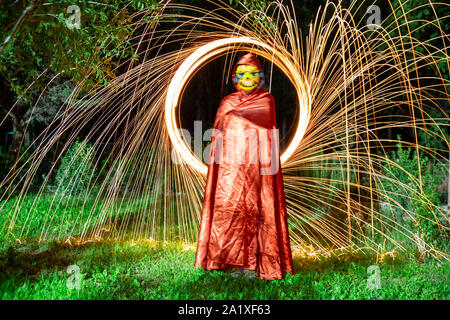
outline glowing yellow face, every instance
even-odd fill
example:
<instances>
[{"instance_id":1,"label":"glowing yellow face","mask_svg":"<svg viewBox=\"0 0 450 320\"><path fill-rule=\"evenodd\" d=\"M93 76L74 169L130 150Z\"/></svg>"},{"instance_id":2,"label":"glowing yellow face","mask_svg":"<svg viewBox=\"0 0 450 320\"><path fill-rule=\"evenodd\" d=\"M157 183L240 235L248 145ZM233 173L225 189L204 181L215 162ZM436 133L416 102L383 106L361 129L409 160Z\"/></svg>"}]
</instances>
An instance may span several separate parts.
<instances>
[{"instance_id":1,"label":"glowing yellow face","mask_svg":"<svg viewBox=\"0 0 450 320\"><path fill-rule=\"evenodd\" d=\"M260 71L256 67L248 65L239 65L236 70L236 74L237 82L238 87L244 91L248 94L254 91L258 86L260 82Z\"/></svg>"}]
</instances>

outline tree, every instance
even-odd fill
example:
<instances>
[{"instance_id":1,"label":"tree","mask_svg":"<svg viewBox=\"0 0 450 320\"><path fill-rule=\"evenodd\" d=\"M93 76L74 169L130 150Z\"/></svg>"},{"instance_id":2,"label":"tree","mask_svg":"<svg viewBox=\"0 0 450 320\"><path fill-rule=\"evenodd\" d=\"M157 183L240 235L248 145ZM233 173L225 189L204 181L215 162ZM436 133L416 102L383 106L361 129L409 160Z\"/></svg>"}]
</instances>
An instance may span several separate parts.
<instances>
[{"instance_id":1,"label":"tree","mask_svg":"<svg viewBox=\"0 0 450 320\"><path fill-rule=\"evenodd\" d=\"M105 83L116 76L111 71L119 59L133 56L133 51L123 49L128 46L133 31L130 27L131 13L142 9L150 16L159 4L156 0L142 1L138 0L128 1L117 0L107 1L78 1L75 7L71 1L47 0L49 1L20 1L0 2L0 25L4 26L0 38L0 108L12 123L13 129L12 146L9 153L11 166L19 154L27 125L31 119L33 108L41 91L55 74L63 73L67 78L72 78L75 83L84 82L84 88L88 89Z\"/></svg>"}]
</instances>

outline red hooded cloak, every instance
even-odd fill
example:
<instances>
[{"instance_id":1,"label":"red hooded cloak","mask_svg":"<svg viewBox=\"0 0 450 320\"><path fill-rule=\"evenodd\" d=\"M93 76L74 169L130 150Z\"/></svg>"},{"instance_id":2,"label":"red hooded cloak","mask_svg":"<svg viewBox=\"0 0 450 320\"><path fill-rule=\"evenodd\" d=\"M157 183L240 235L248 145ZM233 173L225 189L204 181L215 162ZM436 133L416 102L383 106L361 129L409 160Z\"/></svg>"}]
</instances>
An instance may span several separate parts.
<instances>
[{"instance_id":1,"label":"red hooded cloak","mask_svg":"<svg viewBox=\"0 0 450 320\"><path fill-rule=\"evenodd\" d=\"M282 279L288 271L293 276L293 269L287 218L286 205L280 161L278 141L278 134L274 135L276 127L275 105L273 96L261 87L265 77L261 77L261 83L255 91L248 95L235 84L237 91L227 96L222 100L218 109L213 127L216 131L211 140L210 155L195 262L194 266L209 270L236 267L258 271L258 278L267 280ZM235 73L237 65L250 65L262 70L259 60L250 52L237 61L231 78L235 80ZM229 144L231 137L226 133L233 130L247 130L245 136L238 134L234 144ZM230 161L231 157L244 157L245 162ZM258 161L250 161L251 157L256 157ZM262 157L273 157L269 163L266 158ZM257 132L256 139L252 132Z\"/></svg>"}]
</instances>

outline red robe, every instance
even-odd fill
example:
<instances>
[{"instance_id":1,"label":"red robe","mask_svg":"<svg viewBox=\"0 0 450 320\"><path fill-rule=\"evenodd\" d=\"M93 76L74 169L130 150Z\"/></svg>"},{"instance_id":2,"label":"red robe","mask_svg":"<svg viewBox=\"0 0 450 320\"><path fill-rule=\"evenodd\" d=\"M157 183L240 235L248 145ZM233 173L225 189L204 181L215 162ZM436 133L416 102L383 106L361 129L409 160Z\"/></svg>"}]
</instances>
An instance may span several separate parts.
<instances>
[{"instance_id":1,"label":"red robe","mask_svg":"<svg viewBox=\"0 0 450 320\"><path fill-rule=\"evenodd\" d=\"M288 271L293 276L293 269L287 218L286 205L280 161L278 141L278 135L273 137L271 129L276 129L275 104L272 95L260 87L249 95L239 89L236 84L237 91L225 97L221 102L215 118L214 129L220 130L221 135L212 136L209 162L195 262L194 266L209 270L236 267L259 271L257 278L270 280L283 278ZM244 136L238 136L241 143L237 142L232 148L227 148L227 144L233 136L226 134L229 129L236 130L256 129L257 139L243 143ZM262 70L258 60L253 54L247 54L239 60L234 69L241 64L252 65ZM244 162L232 161L227 156L245 156ZM265 155L274 157L271 163L262 159ZM258 161L250 161L251 157L256 157ZM256 137L250 133L247 137ZM263 175L260 170L267 170ZM274 152L270 151L275 147Z\"/></svg>"}]
</instances>

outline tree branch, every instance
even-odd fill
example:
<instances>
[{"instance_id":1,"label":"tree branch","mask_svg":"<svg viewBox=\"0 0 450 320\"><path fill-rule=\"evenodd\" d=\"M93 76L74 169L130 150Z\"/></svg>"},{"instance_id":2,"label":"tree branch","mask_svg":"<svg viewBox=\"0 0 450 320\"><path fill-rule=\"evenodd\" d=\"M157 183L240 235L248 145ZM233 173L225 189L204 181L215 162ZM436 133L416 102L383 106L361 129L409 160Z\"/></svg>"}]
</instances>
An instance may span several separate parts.
<instances>
[{"instance_id":1,"label":"tree branch","mask_svg":"<svg viewBox=\"0 0 450 320\"><path fill-rule=\"evenodd\" d=\"M32 12L37 6L39 2L40 1L35 1L33 0L24 10L14 26L9 36L7 36L2 45L0 48L0 54L2 54L5 48L10 44L14 37L17 32L28 14Z\"/></svg>"}]
</instances>

